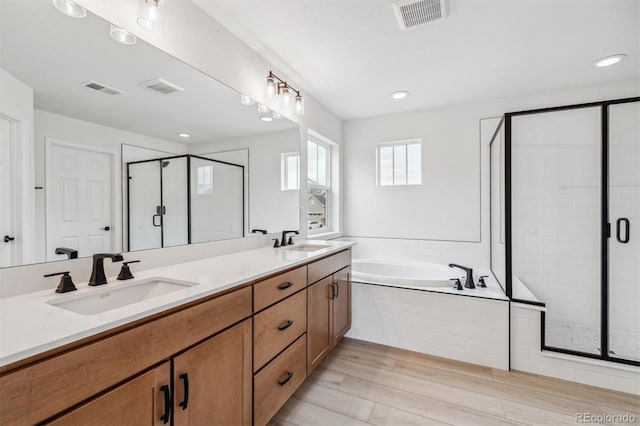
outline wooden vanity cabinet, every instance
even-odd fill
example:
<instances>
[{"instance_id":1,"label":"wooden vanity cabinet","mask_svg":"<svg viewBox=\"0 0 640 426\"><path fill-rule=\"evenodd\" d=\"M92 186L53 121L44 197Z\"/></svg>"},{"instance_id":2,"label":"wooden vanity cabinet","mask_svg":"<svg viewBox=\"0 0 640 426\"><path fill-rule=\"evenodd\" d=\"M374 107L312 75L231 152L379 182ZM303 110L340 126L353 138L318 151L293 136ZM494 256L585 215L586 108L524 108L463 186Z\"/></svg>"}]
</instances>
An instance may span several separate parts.
<instances>
[{"instance_id":1,"label":"wooden vanity cabinet","mask_svg":"<svg viewBox=\"0 0 640 426\"><path fill-rule=\"evenodd\" d=\"M170 363L166 362L161 365L135 378L97 398L77 408L47 424L58 426L75 425L123 425L127 424L160 426L164 424L169 424L171 415Z\"/></svg>"},{"instance_id":2,"label":"wooden vanity cabinet","mask_svg":"<svg viewBox=\"0 0 640 426\"><path fill-rule=\"evenodd\" d=\"M174 425L252 425L252 370L251 365L252 353L251 318L241 323L209 339L173 359L173 374L174 391L173 395Z\"/></svg>"}]
</instances>

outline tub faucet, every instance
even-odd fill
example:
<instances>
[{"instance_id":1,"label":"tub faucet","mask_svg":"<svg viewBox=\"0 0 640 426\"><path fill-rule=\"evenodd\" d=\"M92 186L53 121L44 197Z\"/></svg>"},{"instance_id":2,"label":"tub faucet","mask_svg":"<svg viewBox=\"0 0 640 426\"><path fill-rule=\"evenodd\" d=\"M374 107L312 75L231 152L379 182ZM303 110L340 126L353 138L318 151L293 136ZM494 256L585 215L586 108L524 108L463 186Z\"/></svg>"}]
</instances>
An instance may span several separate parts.
<instances>
[{"instance_id":1,"label":"tub faucet","mask_svg":"<svg viewBox=\"0 0 640 426\"><path fill-rule=\"evenodd\" d=\"M448 266L451 268L458 268L464 270L466 273L466 281L464 287L470 289L474 289L475 285L473 279L473 270L472 268L456 264L450 263Z\"/></svg>"},{"instance_id":2,"label":"tub faucet","mask_svg":"<svg viewBox=\"0 0 640 426\"><path fill-rule=\"evenodd\" d=\"M122 254L111 254L105 253L103 254L93 254L93 267L91 277L89 283L90 286L97 286L107 284L107 280L105 274L103 262L105 258L110 258L113 262L124 261Z\"/></svg>"}]
</instances>

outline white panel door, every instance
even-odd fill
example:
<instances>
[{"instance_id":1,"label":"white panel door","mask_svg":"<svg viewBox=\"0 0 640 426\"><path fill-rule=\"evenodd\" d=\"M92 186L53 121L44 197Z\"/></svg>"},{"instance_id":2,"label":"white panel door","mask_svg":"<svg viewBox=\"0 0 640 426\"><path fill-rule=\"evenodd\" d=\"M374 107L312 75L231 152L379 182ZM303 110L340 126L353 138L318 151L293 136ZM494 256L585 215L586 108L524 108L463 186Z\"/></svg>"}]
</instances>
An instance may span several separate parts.
<instances>
[{"instance_id":1,"label":"white panel door","mask_svg":"<svg viewBox=\"0 0 640 426\"><path fill-rule=\"evenodd\" d=\"M13 203L11 166L11 123L0 117L0 267L13 266L15 251L16 240L4 242L5 236L9 238L15 238L15 231L11 215L11 206Z\"/></svg>"},{"instance_id":2,"label":"white panel door","mask_svg":"<svg viewBox=\"0 0 640 426\"><path fill-rule=\"evenodd\" d=\"M53 144L50 149L47 164L48 171L47 176L47 261L65 259L64 255L55 255L56 247L66 247L78 250L80 258L97 253L113 251L113 187L113 156L109 154L79 149Z\"/></svg>"}]
</instances>

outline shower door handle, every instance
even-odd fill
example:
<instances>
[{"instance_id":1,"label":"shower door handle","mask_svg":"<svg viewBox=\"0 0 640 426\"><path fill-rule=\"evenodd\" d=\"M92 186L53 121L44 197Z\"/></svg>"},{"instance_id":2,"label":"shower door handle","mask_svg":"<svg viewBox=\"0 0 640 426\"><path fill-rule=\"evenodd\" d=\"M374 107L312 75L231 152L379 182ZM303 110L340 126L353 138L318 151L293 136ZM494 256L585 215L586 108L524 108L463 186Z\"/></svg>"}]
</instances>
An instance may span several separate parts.
<instances>
[{"instance_id":1,"label":"shower door handle","mask_svg":"<svg viewBox=\"0 0 640 426\"><path fill-rule=\"evenodd\" d=\"M616 222L616 238L619 243L625 244L629 242L630 238L630 222L628 218L618 218ZM623 222L625 225L624 237L622 237L622 226Z\"/></svg>"}]
</instances>

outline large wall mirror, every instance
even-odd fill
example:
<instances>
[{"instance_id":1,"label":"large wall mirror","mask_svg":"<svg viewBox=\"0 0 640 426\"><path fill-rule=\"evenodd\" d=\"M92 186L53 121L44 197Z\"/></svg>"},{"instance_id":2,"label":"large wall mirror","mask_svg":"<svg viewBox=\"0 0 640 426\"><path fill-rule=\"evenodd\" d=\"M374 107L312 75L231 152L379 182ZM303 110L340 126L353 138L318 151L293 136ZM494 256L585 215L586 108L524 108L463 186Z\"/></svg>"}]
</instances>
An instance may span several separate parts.
<instances>
[{"instance_id":1,"label":"large wall mirror","mask_svg":"<svg viewBox=\"0 0 640 426\"><path fill-rule=\"evenodd\" d=\"M90 13L80 20L58 12L50 1L12 1L0 3L0 242L0 267L89 256L95 253L139 250L251 236L254 229L273 231L299 228L298 157L300 138L298 125L269 111L260 112L256 105L242 105L240 94L203 73L138 39L134 45L116 41L118 28Z\"/></svg>"}]
</instances>

